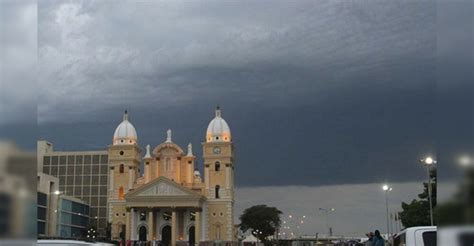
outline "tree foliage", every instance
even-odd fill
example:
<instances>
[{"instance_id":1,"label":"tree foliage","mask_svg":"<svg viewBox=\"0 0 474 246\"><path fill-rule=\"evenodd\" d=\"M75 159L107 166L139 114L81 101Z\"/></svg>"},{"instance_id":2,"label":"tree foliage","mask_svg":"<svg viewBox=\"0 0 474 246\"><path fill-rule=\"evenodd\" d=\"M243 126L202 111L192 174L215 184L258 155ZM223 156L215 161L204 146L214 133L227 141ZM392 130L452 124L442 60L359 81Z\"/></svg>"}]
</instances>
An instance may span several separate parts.
<instances>
[{"instance_id":1,"label":"tree foliage","mask_svg":"<svg viewBox=\"0 0 474 246\"><path fill-rule=\"evenodd\" d=\"M269 243L268 237L274 235L281 225L281 221L280 216L283 213L275 207L269 207L265 205L256 205L246 209L240 217L241 222L239 226L241 231L245 233L249 230L254 235L265 244Z\"/></svg>"},{"instance_id":2,"label":"tree foliage","mask_svg":"<svg viewBox=\"0 0 474 246\"><path fill-rule=\"evenodd\" d=\"M430 219L430 212L428 196L428 182L423 183L424 188L423 192L418 195L418 199L414 199L409 203L402 202L401 206L403 211L399 213L399 217L401 221L405 228L409 227L418 226L427 226L431 224ZM431 183L431 194L433 210L433 216L435 226L437 223L436 209L437 201L436 197L437 191L437 174L436 169L431 169L430 173Z\"/></svg>"}]
</instances>

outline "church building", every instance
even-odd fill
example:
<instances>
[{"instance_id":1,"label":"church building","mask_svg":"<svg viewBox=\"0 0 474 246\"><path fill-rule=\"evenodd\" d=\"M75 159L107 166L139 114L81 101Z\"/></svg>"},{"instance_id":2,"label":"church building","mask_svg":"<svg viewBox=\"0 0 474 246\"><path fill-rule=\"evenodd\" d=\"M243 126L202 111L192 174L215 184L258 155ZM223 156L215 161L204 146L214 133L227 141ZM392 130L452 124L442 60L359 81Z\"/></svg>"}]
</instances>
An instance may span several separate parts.
<instances>
[{"instance_id":1,"label":"church building","mask_svg":"<svg viewBox=\"0 0 474 246\"><path fill-rule=\"evenodd\" d=\"M147 145L143 154L139 145L137 133L126 111L123 117L123 121L117 127L113 136L112 143L108 148L109 164L109 184L108 199L109 219L113 240L151 241L160 242L164 245L191 245L206 241L236 241L233 219L234 189L234 151L230 129L226 121L221 117L221 111L218 106L215 112L215 116L209 123L202 146L203 150L204 173L202 177L196 165L196 157L193 153L192 144L188 144L186 151L172 141L172 131L168 129L165 141L154 147ZM140 173L140 166L144 168Z\"/></svg>"}]
</instances>

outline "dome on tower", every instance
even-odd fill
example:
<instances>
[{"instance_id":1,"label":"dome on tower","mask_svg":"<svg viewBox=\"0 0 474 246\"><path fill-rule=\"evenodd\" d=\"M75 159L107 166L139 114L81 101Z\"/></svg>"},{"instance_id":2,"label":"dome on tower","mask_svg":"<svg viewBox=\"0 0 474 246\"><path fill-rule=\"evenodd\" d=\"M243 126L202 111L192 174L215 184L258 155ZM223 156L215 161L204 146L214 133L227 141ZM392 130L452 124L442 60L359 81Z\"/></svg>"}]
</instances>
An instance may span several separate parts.
<instances>
[{"instance_id":1,"label":"dome on tower","mask_svg":"<svg viewBox=\"0 0 474 246\"><path fill-rule=\"evenodd\" d=\"M219 107L217 107L215 112L216 112L215 118L209 123L206 134L206 142L230 142L231 140L231 132L229 127L227 123L221 116L221 111Z\"/></svg>"},{"instance_id":2,"label":"dome on tower","mask_svg":"<svg viewBox=\"0 0 474 246\"><path fill-rule=\"evenodd\" d=\"M126 110L123 117L123 121L119 124L114 133L113 140L113 145L130 144L136 144L137 142L137 134L135 128L128 119L128 113Z\"/></svg>"}]
</instances>

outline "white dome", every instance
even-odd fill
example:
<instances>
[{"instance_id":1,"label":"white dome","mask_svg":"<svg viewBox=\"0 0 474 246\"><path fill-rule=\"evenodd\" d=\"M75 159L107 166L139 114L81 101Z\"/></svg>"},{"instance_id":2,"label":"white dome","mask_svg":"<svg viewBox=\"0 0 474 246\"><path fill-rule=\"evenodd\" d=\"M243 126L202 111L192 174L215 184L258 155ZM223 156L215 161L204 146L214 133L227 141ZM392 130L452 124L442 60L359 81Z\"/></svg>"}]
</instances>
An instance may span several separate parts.
<instances>
[{"instance_id":1,"label":"white dome","mask_svg":"<svg viewBox=\"0 0 474 246\"><path fill-rule=\"evenodd\" d=\"M119 124L114 133L113 140L113 144L136 144L137 140L137 134L135 128L128 120L128 115L127 111L125 111L123 121Z\"/></svg>"},{"instance_id":2,"label":"white dome","mask_svg":"<svg viewBox=\"0 0 474 246\"><path fill-rule=\"evenodd\" d=\"M209 123L206 134L206 141L209 142L230 142L231 140L231 132L229 127L227 123L221 116L221 111L219 107L217 107L216 111L216 115L214 119Z\"/></svg>"}]
</instances>

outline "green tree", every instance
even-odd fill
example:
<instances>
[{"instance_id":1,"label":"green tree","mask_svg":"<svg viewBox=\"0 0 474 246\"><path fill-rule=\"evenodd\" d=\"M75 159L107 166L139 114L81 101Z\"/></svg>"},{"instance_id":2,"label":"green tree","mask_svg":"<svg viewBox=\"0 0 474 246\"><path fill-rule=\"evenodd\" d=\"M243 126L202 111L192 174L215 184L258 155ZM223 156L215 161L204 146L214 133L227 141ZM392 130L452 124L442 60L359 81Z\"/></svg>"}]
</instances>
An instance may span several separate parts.
<instances>
[{"instance_id":1,"label":"green tree","mask_svg":"<svg viewBox=\"0 0 474 246\"><path fill-rule=\"evenodd\" d=\"M399 217L401 221L405 228L409 227L418 226L427 226L431 224L430 219L430 210L428 196L428 182L423 183L424 188L423 192L418 195L419 200L414 199L409 203L402 202L401 206L403 211L399 213ZM433 210L433 216L434 224L437 225L436 206L437 202L436 197L437 177L437 173L435 168L430 170L431 186L431 195Z\"/></svg>"},{"instance_id":2,"label":"green tree","mask_svg":"<svg viewBox=\"0 0 474 246\"><path fill-rule=\"evenodd\" d=\"M240 217L241 222L239 226L241 231L245 233L249 230L254 235L261 241L266 245L271 244L267 237L274 235L281 225L281 221L280 216L283 213L275 207L269 207L265 205L256 205L246 209Z\"/></svg>"}]
</instances>

